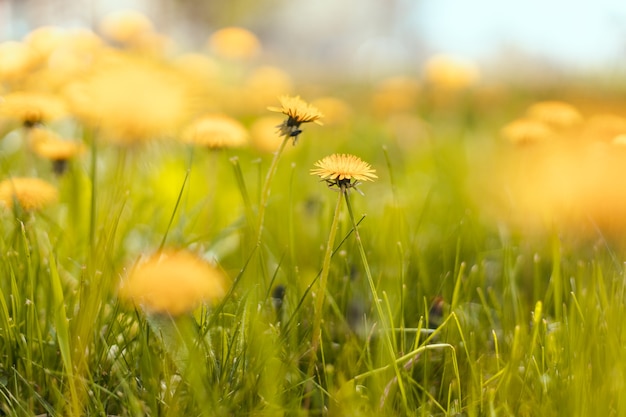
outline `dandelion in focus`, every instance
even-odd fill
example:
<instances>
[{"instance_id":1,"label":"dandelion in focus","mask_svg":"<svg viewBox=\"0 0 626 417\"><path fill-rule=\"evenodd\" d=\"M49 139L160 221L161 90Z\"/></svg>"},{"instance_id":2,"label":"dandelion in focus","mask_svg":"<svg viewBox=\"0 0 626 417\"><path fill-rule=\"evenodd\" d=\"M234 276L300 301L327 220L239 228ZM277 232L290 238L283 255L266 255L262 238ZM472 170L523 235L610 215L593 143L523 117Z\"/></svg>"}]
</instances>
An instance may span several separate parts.
<instances>
[{"instance_id":1,"label":"dandelion in focus","mask_svg":"<svg viewBox=\"0 0 626 417\"><path fill-rule=\"evenodd\" d=\"M293 137L293 143L296 144L298 137L302 132L300 128L301 124L311 122L321 125L323 124L319 119L324 115L314 106L305 102L298 96L282 96L278 98L282 107L268 107L268 110L282 113L288 117L282 124L278 125L280 135L286 137Z\"/></svg>"},{"instance_id":2,"label":"dandelion in focus","mask_svg":"<svg viewBox=\"0 0 626 417\"><path fill-rule=\"evenodd\" d=\"M238 121L230 117L222 115L208 115L198 119L193 122L183 131L182 138L184 142L201 146L207 147L211 149L234 148L245 146L248 142L248 133L243 125Z\"/></svg>"},{"instance_id":3,"label":"dandelion in focus","mask_svg":"<svg viewBox=\"0 0 626 417\"><path fill-rule=\"evenodd\" d=\"M376 172L370 165L354 155L346 154L333 154L322 159L315 163L316 168L310 170L311 175L318 175L321 179L326 181L329 187L338 187L343 193L350 188L355 188L362 181L372 181L377 178Z\"/></svg>"},{"instance_id":4,"label":"dandelion in focus","mask_svg":"<svg viewBox=\"0 0 626 417\"><path fill-rule=\"evenodd\" d=\"M194 254L186 251L166 250L155 254L136 263L122 282L119 293L121 298L143 308L147 313L164 314L178 316L191 311L204 302L216 303L224 297L226 290L226 280L223 274L216 268Z\"/></svg>"},{"instance_id":5,"label":"dandelion in focus","mask_svg":"<svg viewBox=\"0 0 626 417\"><path fill-rule=\"evenodd\" d=\"M54 203L58 200L58 192L55 186L43 180L37 178L21 177L17 177L4 180L0 182L0 204L11 209L16 201L25 211L34 211L39 210Z\"/></svg>"}]
</instances>

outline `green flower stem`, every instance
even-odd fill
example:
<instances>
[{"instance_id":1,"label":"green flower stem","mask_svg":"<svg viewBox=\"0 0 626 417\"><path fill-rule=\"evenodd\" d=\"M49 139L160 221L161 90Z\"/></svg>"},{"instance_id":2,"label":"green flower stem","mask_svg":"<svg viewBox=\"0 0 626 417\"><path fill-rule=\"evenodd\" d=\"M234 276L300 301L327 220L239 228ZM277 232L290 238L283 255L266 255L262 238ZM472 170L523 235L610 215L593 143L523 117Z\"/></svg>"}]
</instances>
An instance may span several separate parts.
<instances>
[{"instance_id":1,"label":"green flower stem","mask_svg":"<svg viewBox=\"0 0 626 417\"><path fill-rule=\"evenodd\" d=\"M267 173L261 193L256 233L257 241L257 246L260 246L264 223L265 210L267 206L270 193L270 186L278 165L278 161L287 143L290 139L290 136L285 136L281 144L275 153Z\"/></svg>"},{"instance_id":2,"label":"green flower stem","mask_svg":"<svg viewBox=\"0 0 626 417\"><path fill-rule=\"evenodd\" d=\"M323 306L328 279L331 259L338 226L341 208L342 195L340 193L338 197L330 230L323 261L322 271L320 277L318 294L317 294L314 313L314 320L312 346L313 346L313 356L314 358L321 339L321 327Z\"/></svg>"},{"instance_id":3,"label":"green flower stem","mask_svg":"<svg viewBox=\"0 0 626 417\"><path fill-rule=\"evenodd\" d=\"M400 376L400 369L396 360L395 350L388 331L385 331L387 325L385 317L371 272L367 258L354 216L348 192L343 192L345 198L346 204L358 247L372 295L374 303L380 323L383 327L384 334L383 338L388 349L392 364L396 375L404 406L408 409L408 404L405 387Z\"/></svg>"}]
</instances>

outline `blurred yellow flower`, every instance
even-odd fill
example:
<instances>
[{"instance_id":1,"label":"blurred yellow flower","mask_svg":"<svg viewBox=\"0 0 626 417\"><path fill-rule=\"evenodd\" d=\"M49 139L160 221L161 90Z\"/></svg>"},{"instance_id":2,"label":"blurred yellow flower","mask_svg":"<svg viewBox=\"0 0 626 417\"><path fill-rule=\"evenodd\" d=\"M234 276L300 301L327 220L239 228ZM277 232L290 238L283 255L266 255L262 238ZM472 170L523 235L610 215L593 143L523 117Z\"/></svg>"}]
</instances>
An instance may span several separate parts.
<instances>
[{"instance_id":1,"label":"blurred yellow flower","mask_svg":"<svg viewBox=\"0 0 626 417\"><path fill-rule=\"evenodd\" d=\"M279 147L282 141L281 137L276 135L276 126L281 124L283 120L281 116L265 116L257 119L250 125L250 134L252 143L255 148L262 152L271 153L276 151Z\"/></svg>"},{"instance_id":2,"label":"blurred yellow flower","mask_svg":"<svg viewBox=\"0 0 626 417\"><path fill-rule=\"evenodd\" d=\"M580 124L584 120L577 108L570 104L559 101L543 101L535 103L528 108L527 113L528 117L540 121L556 128L569 128Z\"/></svg>"},{"instance_id":3,"label":"blurred yellow flower","mask_svg":"<svg viewBox=\"0 0 626 417\"><path fill-rule=\"evenodd\" d=\"M82 143L75 141L63 139L53 132L44 128L37 127L30 130L29 135L29 145L33 152L40 157L52 161L55 172L59 174L63 173L66 167L67 161L80 155L86 150Z\"/></svg>"},{"instance_id":4,"label":"blurred yellow flower","mask_svg":"<svg viewBox=\"0 0 626 417\"><path fill-rule=\"evenodd\" d=\"M15 200L25 210L29 211L38 210L52 204L58 200L58 191L53 185L43 180L36 178L16 177L4 180L0 182L0 204L8 208L12 208Z\"/></svg>"},{"instance_id":5,"label":"blurred yellow flower","mask_svg":"<svg viewBox=\"0 0 626 417\"><path fill-rule=\"evenodd\" d=\"M584 139L592 141L601 141L610 142L616 137L622 134L626 134L626 118L613 114L603 114L595 114L587 119L582 127L582 135Z\"/></svg>"},{"instance_id":6,"label":"blurred yellow flower","mask_svg":"<svg viewBox=\"0 0 626 417\"><path fill-rule=\"evenodd\" d=\"M244 126L238 121L230 117L222 115L207 115L192 122L182 133L182 140L185 142L214 149L242 147L248 143L248 133Z\"/></svg>"},{"instance_id":7,"label":"blurred yellow flower","mask_svg":"<svg viewBox=\"0 0 626 417\"><path fill-rule=\"evenodd\" d=\"M255 34L248 30L240 27L227 27L216 31L208 38L208 44L211 51L220 57L228 59L246 59L255 57L261 52L261 44Z\"/></svg>"},{"instance_id":8,"label":"blurred yellow flower","mask_svg":"<svg viewBox=\"0 0 626 417\"><path fill-rule=\"evenodd\" d=\"M504 126L501 131L502 136L507 140L512 143L519 145L529 144L543 142L554 137L554 132L548 125L541 121L528 118L521 118L513 121Z\"/></svg>"},{"instance_id":9,"label":"blurred yellow flower","mask_svg":"<svg viewBox=\"0 0 626 417\"><path fill-rule=\"evenodd\" d=\"M278 98L282 107L268 107L268 110L282 113L289 117L282 124L278 126L280 135L294 137L294 144L296 143L298 135L302 132L299 126L303 123L312 122L322 125L322 123L319 119L324 115L314 106L305 102L298 96L282 96Z\"/></svg>"},{"instance_id":10,"label":"blurred yellow flower","mask_svg":"<svg viewBox=\"0 0 626 417\"><path fill-rule=\"evenodd\" d=\"M24 43L15 41L8 41L0 43L0 81L9 80L9 81L26 76L28 72L34 68L39 63L37 54L30 46Z\"/></svg>"},{"instance_id":11,"label":"blurred yellow flower","mask_svg":"<svg viewBox=\"0 0 626 417\"><path fill-rule=\"evenodd\" d=\"M324 97L320 97L312 101L312 105L320 110L324 115L324 125L338 125L345 124L351 117L353 112L350 106L345 101L335 97L326 96Z\"/></svg>"},{"instance_id":12,"label":"blurred yellow flower","mask_svg":"<svg viewBox=\"0 0 626 417\"><path fill-rule=\"evenodd\" d=\"M314 165L318 167L310 170L311 175L317 175L328 183L329 187L334 186L339 187L342 191L354 187L359 184L359 181L372 181L377 177L376 172L370 165L354 155L346 154L332 154L318 161Z\"/></svg>"},{"instance_id":13,"label":"blurred yellow flower","mask_svg":"<svg viewBox=\"0 0 626 417\"><path fill-rule=\"evenodd\" d=\"M104 36L116 42L123 44L131 43L138 40L145 33L153 31L153 24L146 16L136 11L128 10L123 10L109 14L103 18L100 24L100 29Z\"/></svg>"},{"instance_id":14,"label":"blurred yellow flower","mask_svg":"<svg viewBox=\"0 0 626 417\"><path fill-rule=\"evenodd\" d=\"M371 98L371 105L374 112L379 115L386 115L393 113L412 110L415 108L421 87L417 80L410 77L402 76L394 76L381 80L377 84Z\"/></svg>"},{"instance_id":15,"label":"blurred yellow flower","mask_svg":"<svg viewBox=\"0 0 626 417\"><path fill-rule=\"evenodd\" d=\"M91 126L98 127L106 138L119 143L131 143L171 135L187 120L190 109L190 89L181 76L170 68L151 61L132 57L122 54L112 54L101 63L97 69L83 80L74 83L67 88L66 93L73 113L81 120Z\"/></svg>"},{"instance_id":16,"label":"blurred yellow flower","mask_svg":"<svg viewBox=\"0 0 626 417\"><path fill-rule=\"evenodd\" d=\"M425 77L428 82L434 86L442 89L452 91L461 90L475 85L479 79L479 71L476 65L470 62L461 59L446 55L437 55L432 57L426 62L424 70Z\"/></svg>"},{"instance_id":17,"label":"blurred yellow flower","mask_svg":"<svg viewBox=\"0 0 626 417\"><path fill-rule=\"evenodd\" d=\"M27 127L32 127L36 124L54 120L65 116L67 111L65 102L55 95L43 93L19 91L5 95L0 102L0 116L18 121Z\"/></svg>"},{"instance_id":18,"label":"blurred yellow flower","mask_svg":"<svg viewBox=\"0 0 626 417\"><path fill-rule=\"evenodd\" d=\"M219 270L196 255L186 251L167 250L155 254L136 263L131 269L121 284L119 294L121 298L143 308L148 313L166 314L177 316L191 311L196 308L203 302L217 302L224 297L226 290L226 280L223 274Z\"/></svg>"},{"instance_id":19,"label":"blurred yellow flower","mask_svg":"<svg viewBox=\"0 0 626 417\"><path fill-rule=\"evenodd\" d=\"M253 70L248 76L245 81L243 94L246 98L245 103L254 113L265 108L266 103L278 96L287 94L293 89L293 82L289 74L279 68L271 66L262 66ZM240 106L244 103L239 103Z\"/></svg>"}]
</instances>

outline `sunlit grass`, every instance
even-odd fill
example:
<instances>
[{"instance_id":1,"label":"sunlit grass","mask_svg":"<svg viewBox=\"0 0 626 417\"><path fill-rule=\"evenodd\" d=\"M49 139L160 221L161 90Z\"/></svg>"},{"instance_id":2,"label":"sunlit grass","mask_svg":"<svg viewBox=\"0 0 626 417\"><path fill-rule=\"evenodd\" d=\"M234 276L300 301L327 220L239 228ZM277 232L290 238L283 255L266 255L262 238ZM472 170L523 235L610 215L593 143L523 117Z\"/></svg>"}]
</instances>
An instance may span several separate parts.
<instances>
[{"instance_id":1,"label":"sunlit grass","mask_svg":"<svg viewBox=\"0 0 626 417\"><path fill-rule=\"evenodd\" d=\"M44 180L58 191L58 197L30 206L16 191L0 201L0 415L97 415L265 415L269 416L332 415L456 415L477 416L624 415L626 366L624 311L625 284L621 165L620 122L619 117L593 117L601 99L562 93L580 108L580 114L561 104L576 118L541 113L542 123L575 119L577 131L551 127L550 144L526 137L513 141L502 128L520 117L535 99L513 85L498 92L479 86L459 68L436 82L400 76L372 87L338 81L319 90L336 90L341 109L322 127L297 119L299 110L318 119L318 110L299 99L280 98L285 120L269 132L279 138L272 154L263 146L246 146L244 131L268 114L275 101L253 109L239 99L246 94L270 95L268 91L231 91L237 62L215 62L229 77L211 79L225 84L209 102L183 81L166 57L161 57L154 76L180 81L165 92L190 105L164 121L151 95L142 96L133 106L150 110L137 117L117 113L116 101L129 94L106 84L107 73L98 71L98 96L114 91L109 108L93 107L54 121L38 102L27 105L26 119L4 114L0 144L0 180L28 177ZM225 291L193 309L151 311L147 306L118 299L121 284L141 256L183 249L228 278ZM309 175L316 161L334 153L355 155L372 165L378 178L353 175L362 185ZM83 152L68 156L62 172L32 149L27 139L34 125L81 143ZM216 112L216 101L237 130L205 124L201 133L221 134L218 143L180 139L199 120L227 120ZM125 75L124 62L135 62L137 49L89 51ZM58 74L59 98L88 103L88 92ZM5 91L33 89L30 66L3 84ZM154 62L143 54L137 71L152 71ZM560 93L556 88L532 90L539 96ZM568 175L564 178L551 168L555 159ZM226 145L236 131L236 149Z\"/></svg>"}]
</instances>

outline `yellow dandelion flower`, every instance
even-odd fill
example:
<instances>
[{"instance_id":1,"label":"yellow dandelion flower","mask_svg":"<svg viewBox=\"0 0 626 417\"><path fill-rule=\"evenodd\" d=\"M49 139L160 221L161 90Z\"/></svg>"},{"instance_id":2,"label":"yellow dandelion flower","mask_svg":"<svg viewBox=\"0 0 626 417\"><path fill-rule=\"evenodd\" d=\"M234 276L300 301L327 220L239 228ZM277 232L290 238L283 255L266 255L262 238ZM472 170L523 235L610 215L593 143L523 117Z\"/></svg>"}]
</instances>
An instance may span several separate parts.
<instances>
[{"instance_id":1,"label":"yellow dandelion flower","mask_svg":"<svg viewBox=\"0 0 626 417\"><path fill-rule=\"evenodd\" d=\"M314 100L311 104L320 110L324 115L324 122L325 124L334 126L344 124L351 118L353 112L349 104L339 98L331 97L321 97Z\"/></svg>"},{"instance_id":2,"label":"yellow dandelion flower","mask_svg":"<svg viewBox=\"0 0 626 417\"><path fill-rule=\"evenodd\" d=\"M170 250L157 253L135 264L121 284L119 293L121 298L143 308L146 312L153 313L168 314L175 316L190 312L204 302L216 302L225 296L226 288L226 281L224 275L216 268L194 254L184 251L176 251Z\"/></svg>"},{"instance_id":3,"label":"yellow dandelion flower","mask_svg":"<svg viewBox=\"0 0 626 417\"><path fill-rule=\"evenodd\" d=\"M591 116L583 125L582 132L583 137L588 140L600 141L604 141L608 142L620 134L626 134L626 118L613 114L604 113Z\"/></svg>"},{"instance_id":4,"label":"yellow dandelion flower","mask_svg":"<svg viewBox=\"0 0 626 417\"><path fill-rule=\"evenodd\" d=\"M38 61L37 53L28 45L24 43L15 41L8 41L0 43L0 80L13 80L17 78L24 77L33 67L37 65Z\"/></svg>"},{"instance_id":5,"label":"yellow dandelion flower","mask_svg":"<svg viewBox=\"0 0 626 417\"><path fill-rule=\"evenodd\" d=\"M211 35L208 41L208 46L217 56L228 59L246 59L255 57L261 52L261 43L254 33L246 29L239 27L227 27L217 31Z\"/></svg>"},{"instance_id":6,"label":"yellow dandelion flower","mask_svg":"<svg viewBox=\"0 0 626 417\"><path fill-rule=\"evenodd\" d=\"M253 146L261 152L272 153L276 151L282 142L282 138L276 135L276 126L280 124L283 120L280 116L265 116L257 119L250 125L250 135Z\"/></svg>"},{"instance_id":7,"label":"yellow dandelion flower","mask_svg":"<svg viewBox=\"0 0 626 417\"><path fill-rule=\"evenodd\" d=\"M112 13L104 17L100 24L100 29L104 36L116 42L123 44L131 43L135 41L144 34L153 30L153 24L146 16L136 11L128 10L123 10Z\"/></svg>"},{"instance_id":8,"label":"yellow dandelion flower","mask_svg":"<svg viewBox=\"0 0 626 417\"><path fill-rule=\"evenodd\" d=\"M58 191L53 185L43 180L36 178L16 177L0 181L0 204L8 208L12 208L15 200L24 210L31 211L38 210L52 204L58 200Z\"/></svg>"},{"instance_id":9,"label":"yellow dandelion flower","mask_svg":"<svg viewBox=\"0 0 626 417\"><path fill-rule=\"evenodd\" d=\"M527 114L530 118L535 119L557 128L567 128L575 126L581 123L583 119L578 109L571 104L559 101L543 101L535 103L528 108Z\"/></svg>"},{"instance_id":10,"label":"yellow dandelion flower","mask_svg":"<svg viewBox=\"0 0 626 417\"><path fill-rule=\"evenodd\" d=\"M366 163L356 156L348 154L333 154L320 160L314 164L318 168L310 169L311 175L317 175L321 178L326 181L329 187L336 186L345 191L346 189L355 187L361 181L372 181L377 177L376 170L371 168L370 164Z\"/></svg>"},{"instance_id":11,"label":"yellow dandelion flower","mask_svg":"<svg viewBox=\"0 0 626 417\"><path fill-rule=\"evenodd\" d=\"M415 108L417 103L421 88L417 80L406 76L394 76L381 80L376 86L371 98L371 106L373 111L379 115L385 115L405 111L409 111Z\"/></svg>"},{"instance_id":12,"label":"yellow dandelion flower","mask_svg":"<svg viewBox=\"0 0 626 417\"><path fill-rule=\"evenodd\" d=\"M69 86L66 91L72 112L82 121L92 126L99 127L104 137L119 143L132 143L173 134L187 120L191 105L191 92L182 76L171 68L163 66L149 60L134 58L127 54L112 54L104 59L99 68L80 81Z\"/></svg>"},{"instance_id":13,"label":"yellow dandelion flower","mask_svg":"<svg viewBox=\"0 0 626 417\"><path fill-rule=\"evenodd\" d=\"M182 138L184 142L207 147L213 149L242 147L248 143L248 133L244 126L238 121L230 117L222 115L208 115L198 119L193 122L183 131Z\"/></svg>"},{"instance_id":14,"label":"yellow dandelion flower","mask_svg":"<svg viewBox=\"0 0 626 417\"><path fill-rule=\"evenodd\" d=\"M58 174L62 174L65 170L67 165L67 161L84 153L85 149L83 144L75 141L63 139L53 132L43 128L32 128L29 133L29 144L33 152L40 157L52 161L54 170Z\"/></svg>"},{"instance_id":15,"label":"yellow dandelion flower","mask_svg":"<svg viewBox=\"0 0 626 417\"><path fill-rule=\"evenodd\" d=\"M436 87L449 91L455 91L464 89L475 85L479 79L479 71L475 64L458 58L446 55L436 55L429 59L425 66L425 77L427 81Z\"/></svg>"},{"instance_id":16,"label":"yellow dandelion flower","mask_svg":"<svg viewBox=\"0 0 626 417\"><path fill-rule=\"evenodd\" d=\"M294 144L296 143L298 136L302 131L299 126L303 123L313 122L320 125L324 124L319 119L324 116L317 108L312 105L307 103L298 96L279 96L281 107L268 107L268 110L282 113L289 117L282 124L278 126L280 135L294 137Z\"/></svg>"},{"instance_id":17,"label":"yellow dandelion flower","mask_svg":"<svg viewBox=\"0 0 626 417\"><path fill-rule=\"evenodd\" d=\"M66 115L66 106L64 101L56 96L51 94L21 91L6 94L0 104L0 115L12 119L20 121L25 127L32 127L37 124L57 119Z\"/></svg>"},{"instance_id":18,"label":"yellow dandelion flower","mask_svg":"<svg viewBox=\"0 0 626 417\"><path fill-rule=\"evenodd\" d=\"M511 122L502 128L501 133L504 138L512 143L521 145L524 144L544 142L554 137L554 132L548 125L540 121L528 118L521 118Z\"/></svg>"}]
</instances>

